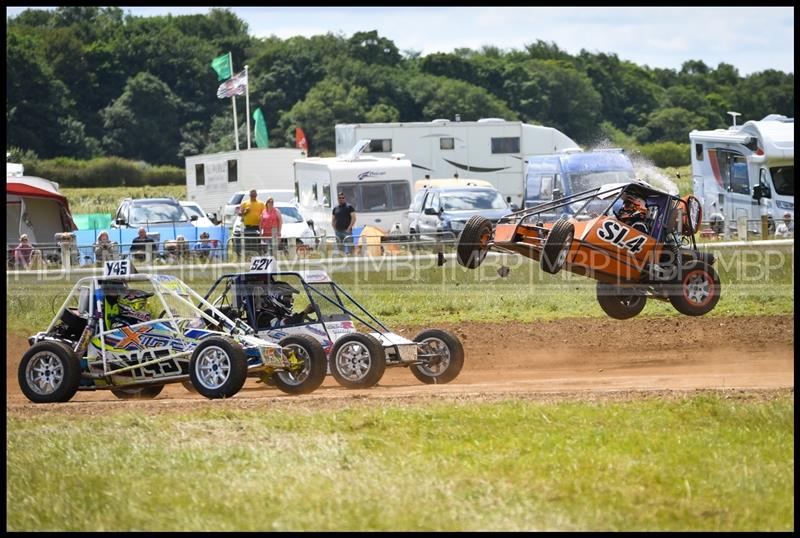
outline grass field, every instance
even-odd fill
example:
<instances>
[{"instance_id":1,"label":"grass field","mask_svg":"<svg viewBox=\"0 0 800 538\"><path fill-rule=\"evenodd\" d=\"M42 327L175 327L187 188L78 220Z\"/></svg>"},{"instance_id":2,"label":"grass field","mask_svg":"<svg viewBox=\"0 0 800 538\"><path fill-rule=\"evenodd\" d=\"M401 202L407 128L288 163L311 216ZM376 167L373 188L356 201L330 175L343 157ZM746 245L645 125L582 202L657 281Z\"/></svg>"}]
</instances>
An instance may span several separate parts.
<instances>
[{"instance_id":1,"label":"grass field","mask_svg":"<svg viewBox=\"0 0 800 538\"><path fill-rule=\"evenodd\" d=\"M473 404L436 402L312 410L292 407L233 410L213 406L187 413L144 416L134 411L95 416L56 415L7 419L7 530L156 530L640 530L711 531L794 530L794 401L790 390L768 398L701 394L639 401L549 402L510 400Z\"/></svg>"},{"instance_id":2,"label":"grass field","mask_svg":"<svg viewBox=\"0 0 800 538\"><path fill-rule=\"evenodd\" d=\"M449 321L533 321L540 319L605 316L596 301L596 281L565 272L553 276L542 272L538 263L518 256L490 258L476 271L464 269L453 260L438 268L433 260L390 264L358 266L359 270L346 269L333 264L331 276L370 311L387 323L425 324L433 320ZM794 254L792 245L783 247L754 247L745 251L728 249L716 251L719 258L715 266L720 275L722 286L722 298L710 315L760 315L793 313L794 309ZM41 281L32 276L26 276L17 282L7 277L7 331L31 333L33 328L44 330L73 284L55 276ZM197 272L193 276L183 275L184 280L199 293L204 294L216 278L209 272ZM640 316L666 316L679 315L669 303L651 300ZM496 272L502 263L512 269L507 278L500 278Z\"/></svg>"},{"instance_id":3,"label":"grass field","mask_svg":"<svg viewBox=\"0 0 800 538\"><path fill-rule=\"evenodd\" d=\"M186 200L186 185L167 185L165 186L143 187L116 187L94 188L60 188L61 193L66 196L73 214L96 213L115 213L123 199L128 197L139 198L173 197L179 200Z\"/></svg>"}]
</instances>

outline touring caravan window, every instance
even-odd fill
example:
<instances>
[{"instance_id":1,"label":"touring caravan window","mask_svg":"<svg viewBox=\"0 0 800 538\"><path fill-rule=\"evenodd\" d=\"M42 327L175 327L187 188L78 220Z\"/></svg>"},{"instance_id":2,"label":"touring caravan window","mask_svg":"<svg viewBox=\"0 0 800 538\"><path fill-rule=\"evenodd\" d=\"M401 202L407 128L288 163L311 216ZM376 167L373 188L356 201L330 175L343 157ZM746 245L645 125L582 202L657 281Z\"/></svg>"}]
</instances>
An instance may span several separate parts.
<instances>
[{"instance_id":1,"label":"touring caravan window","mask_svg":"<svg viewBox=\"0 0 800 538\"><path fill-rule=\"evenodd\" d=\"M228 160L228 182L238 182L238 175L237 160Z\"/></svg>"},{"instance_id":2,"label":"touring caravan window","mask_svg":"<svg viewBox=\"0 0 800 538\"><path fill-rule=\"evenodd\" d=\"M361 211L360 203L357 194L357 185L353 184L339 184L338 191L343 193L345 195L346 203L353 206L357 211Z\"/></svg>"},{"instance_id":3,"label":"touring caravan window","mask_svg":"<svg viewBox=\"0 0 800 538\"><path fill-rule=\"evenodd\" d=\"M395 209L404 209L410 206L410 190L408 182L398 182L390 184L392 197L391 198L391 206Z\"/></svg>"},{"instance_id":4,"label":"touring caravan window","mask_svg":"<svg viewBox=\"0 0 800 538\"><path fill-rule=\"evenodd\" d=\"M383 211L388 209L389 198L386 184L366 184L361 186L361 194L363 209L361 210L367 212L374 211Z\"/></svg>"},{"instance_id":5,"label":"touring caravan window","mask_svg":"<svg viewBox=\"0 0 800 538\"><path fill-rule=\"evenodd\" d=\"M520 153L520 137L503 137L501 138L491 138L491 150L493 154L514 153Z\"/></svg>"},{"instance_id":6,"label":"touring caravan window","mask_svg":"<svg viewBox=\"0 0 800 538\"><path fill-rule=\"evenodd\" d=\"M196 182L196 186L204 186L205 182L204 171L204 164L196 164L195 166Z\"/></svg>"},{"instance_id":7,"label":"touring caravan window","mask_svg":"<svg viewBox=\"0 0 800 538\"><path fill-rule=\"evenodd\" d=\"M318 202L318 185L317 183L313 183L312 187L312 191L315 203L317 200Z\"/></svg>"},{"instance_id":8,"label":"touring caravan window","mask_svg":"<svg viewBox=\"0 0 800 538\"><path fill-rule=\"evenodd\" d=\"M695 144L695 152L696 160L699 161L703 161L704 159L703 149L703 145L701 144Z\"/></svg>"},{"instance_id":9,"label":"touring caravan window","mask_svg":"<svg viewBox=\"0 0 800 538\"><path fill-rule=\"evenodd\" d=\"M323 206L326 207L331 207L331 193L330 184L324 184L323 187Z\"/></svg>"},{"instance_id":10,"label":"touring caravan window","mask_svg":"<svg viewBox=\"0 0 800 538\"><path fill-rule=\"evenodd\" d=\"M371 139L369 146L365 149L364 153L377 152L392 152L392 139Z\"/></svg>"},{"instance_id":11,"label":"touring caravan window","mask_svg":"<svg viewBox=\"0 0 800 538\"><path fill-rule=\"evenodd\" d=\"M454 138L450 137L446 137L444 138L440 138L440 149L443 150L453 150L454 148Z\"/></svg>"}]
</instances>

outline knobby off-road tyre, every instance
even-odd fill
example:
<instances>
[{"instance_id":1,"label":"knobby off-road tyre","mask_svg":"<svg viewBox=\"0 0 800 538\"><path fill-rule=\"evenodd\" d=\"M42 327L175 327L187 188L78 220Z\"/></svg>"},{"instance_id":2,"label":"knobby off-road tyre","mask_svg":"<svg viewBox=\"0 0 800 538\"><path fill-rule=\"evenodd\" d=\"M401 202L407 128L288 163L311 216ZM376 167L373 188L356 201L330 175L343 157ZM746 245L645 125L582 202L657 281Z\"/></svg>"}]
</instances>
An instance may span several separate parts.
<instances>
[{"instance_id":1,"label":"knobby off-road tyre","mask_svg":"<svg viewBox=\"0 0 800 538\"><path fill-rule=\"evenodd\" d=\"M193 385L192 384L190 380L186 380L182 382L182 386L188 391L193 393L197 393L197 391Z\"/></svg>"},{"instance_id":2,"label":"knobby off-road tyre","mask_svg":"<svg viewBox=\"0 0 800 538\"><path fill-rule=\"evenodd\" d=\"M156 398L162 391L164 387L162 384L157 386L153 386L124 388L111 389L111 392L118 398L124 400L147 400Z\"/></svg>"},{"instance_id":3,"label":"knobby off-road tyre","mask_svg":"<svg viewBox=\"0 0 800 538\"><path fill-rule=\"evenodd\" d=\"M18 371L18 380L23 394L31 401L35 403L42 403L65 402L71 399L77 391L80 383L80 364L72 349L64 343L51 341L44 341L33 344L21 359Z\"/></svg>"},{"instance_id":4,"label":"knobby off-road tyre","mask_svg":"<svg viewBox=\"0 0 800 538\"><path fill-rule=\"evenodd\" d=\"M488 251L493 229L491 221L484 217L476 215L468 220L458 240L457 247L457 260L460 265L472 269L477 268L483 261Z\"/></svg>"},{"instance_id":5,"label":"knobby off-road tyre","mask_svg":"<svg viewBox=\"0 0 800 538\"><path fill-rule=\"evenodd\" d=\"M680 279L675 288L670 294L669 299L674 308L680 313L691 316L698 316L703 315L714 309L720 298L721 290L719 276L713 267L701 261L695 261L682 266L680 273Z\"/></svg>"},{"instance_id":6,"label":"knobby off-road tyre","mask_svg":"<svg viewBox=\"0 0 800 538\"><path fill-rule=\"evenodd\" d=\"M237 343L227 338L219 337L209 337L196 347L190 359L189 370L191 383L199 393L209 399L226 398L234 396L242 387L246 379L247 371L246 355L243 348Z\"/></svg>"},{"instance_id":7,"label":"knobby off-road tyre","mask_svg":"<svg viewBox=\"0 0 800 538\"><path fill-rule=\"evenodd\" d=\"M547 237L544 244L540 260L542 268L545 272L552 274L558 273L563 267L572 244L574 235L574 228L573 224L563 219L559 219L554 225Z\"/></svg>"},{"instance_id":8,"label":"knobby off-road tyre","mask_svg":"<svg viewBox=\"0 0 800 538\"><path fill-rule=\"evenodd\" d=\"M327 359L321 344L311 336L305 335L293 335L280 340L279 345L288 353L293 353L296 358L302 360L299 370L283 371L278 371L272 374L272 379L277 388L288 394L307 394L317 389L323 382L327 373Z\"/></svg>"},{"instance_id":9,"label":"knobby off-road tyre","mask_svg":"<svg viewBox=\"0 0 800 538\"><path fill-rule=\"evenodd\" d=\"M646 304L647 298L644 294L635 290L625 289L612 284L598 282L596 291L598 304L606 314L614 319L623 320L632 318L636 316L642 311Z\"/></svg>"},{"instance_id":10,"label":"knobby off-road tyre","mask_svg":"<svg viewBox=\"0 0 800 538\"><path fill-rule=\"evenodd\" d=\"M427 384L445 384L455 379L463 368L464 358L464 352L462 344L456 336L448 331L439 329L429 329L421 332L414 337L414 341L426 345L418 347L418 355L430 353L437 355L428 362L410 367L412 374L420 381Z\"/></svg>"},{"instance_id":11,"label":"knobby off-road tyre","mask_svg":"<svg viewBox=\"0 0 800 538\"><path fill-rule=\"evenodd\" d=\"M385 350L379 340L370 334L360 333L352 333L341 337L334 344L329 357L330 372L339 384L349 389L360 389L372 387L379 382L385 372L386 364Z\"/></svg>"}]
</instances>

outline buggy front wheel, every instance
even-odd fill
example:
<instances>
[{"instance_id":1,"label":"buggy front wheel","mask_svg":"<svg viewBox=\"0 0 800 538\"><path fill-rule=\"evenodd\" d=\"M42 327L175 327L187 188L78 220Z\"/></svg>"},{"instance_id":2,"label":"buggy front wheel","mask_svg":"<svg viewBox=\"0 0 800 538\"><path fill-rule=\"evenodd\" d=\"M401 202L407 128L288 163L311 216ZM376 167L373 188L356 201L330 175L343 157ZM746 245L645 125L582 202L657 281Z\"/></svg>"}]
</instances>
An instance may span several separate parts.
<instances>
[{"instance_id":1,"label":"buggy front wheel","mask_svg":"<svg viewBox=\"0 0 800 538\"><path fill-rule=\"evenodd\" d=\"M459 264L470 269L475 269L482 263L485 257L488 252L493 230L492 223L486 218L479 215L474 215L467 222L458 240L457 247L457 259Z\"/></svg>"},{"instance_id":2,"label":"buggy front wheel","mask_svg":"<svg viewBox=\"0 0 800 538\"><path fill-rule=\"evenodd\" d=\"M541 266L544 271L551 274L556 274L563 268L572 245L574 234L574 225L566 220L560 218L553 226L546 239L542 250L541 259Z\"/></svg>"},{"instance_id":3,"label":"buggy front wheel","mask_svg":"<svg viewBox=\"0 0 800 538\"><path fill-rule=\"evenodd\" d=\"M418 343L418 352L417 357L422 359L422 364L415 364L410 367L412 374L419 380L427 384L445 384L455 379L463 368L464 352L461 342L455 335L447 331L439 329L429 329L421 332L415 336L414 341Z\"/></svg>"},{"instance_id":4,"label":"buggy front wheel","mask_svg":"<svg viewBox=\"0 0 800 538\"><path fill-rule=\"evenodd\" d=\"M244 349L237 343L227 338L219 337L208 337L200 343L194 351L190 360L189 368L191 383L199 393L209 399L233 397L243 386L247 375L247 364Z\"/></svg>"},{"instance_id":5,"label":"buggy front wheel","mask_svg":"<svg viewBox=\"0 0 800 538\"><path fill-rule=\"evenodd\" d=\"M70 347L60 342L52 341L40 341L30 347L21 360L18 372L18 380L23 394L31 401L35 403L42 403L65 402L71 399L77 391L80 383L80 364L78 358Z\"/></svg>"},{"instance_id":6,"label":"buggy front wheel","mask_svg":"<svg viewBox=\"0 0 800 538\"><path fill-rule=\"evenodd\" d=\"M282 391L289 394L307 394L317 389L324 381L327 371L327 365L326 356L321 344L311 336L303 335L293 335L280 340L279 345L283 348L284 352L292 365L291 369L278 371L272 374L272 379L277 387Z\"/></svg>"}]
</instances>

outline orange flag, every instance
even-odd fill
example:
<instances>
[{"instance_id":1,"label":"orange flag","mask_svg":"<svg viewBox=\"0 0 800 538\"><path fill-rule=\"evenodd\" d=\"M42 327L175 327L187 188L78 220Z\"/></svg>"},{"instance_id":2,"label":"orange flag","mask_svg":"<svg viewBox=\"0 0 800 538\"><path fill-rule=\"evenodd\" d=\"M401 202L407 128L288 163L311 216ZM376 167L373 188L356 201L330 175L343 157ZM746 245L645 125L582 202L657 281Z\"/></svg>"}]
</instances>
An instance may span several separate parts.
<instances>
[{"instance_id":1,"label":"orange flag","mask_svg":"<svg viewBox=\"0 0 800 538\"><path fill-rule=\"evenodd\" d=\"M304 133L302 129L296 126L296 131L295 135L296 141L296 148L303 149L308 154L308 147L307 140Z\"/></svg>"}]
</instances>

